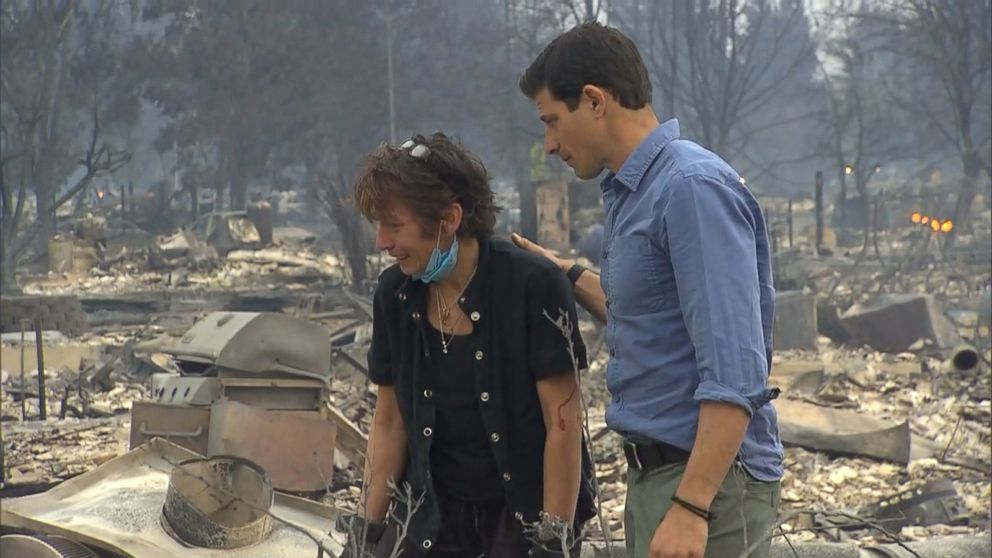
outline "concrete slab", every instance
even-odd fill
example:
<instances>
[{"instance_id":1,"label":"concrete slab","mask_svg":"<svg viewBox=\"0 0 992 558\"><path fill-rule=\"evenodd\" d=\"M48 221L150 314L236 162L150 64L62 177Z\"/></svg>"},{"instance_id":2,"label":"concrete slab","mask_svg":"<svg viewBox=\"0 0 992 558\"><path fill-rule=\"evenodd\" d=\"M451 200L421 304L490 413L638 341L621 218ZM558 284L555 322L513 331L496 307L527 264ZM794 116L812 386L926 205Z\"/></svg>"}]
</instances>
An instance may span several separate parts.
<instances>
[{"instance_id":1,"label":"concrete slab","mask_svg":"<svg viewBox=\"0 0 992 558\"><path fill-rule=\"evenodd\" d=\"M795 360L789 361L773 360L769 382L773 386L777 387L787 394L803 394L807 395L816 393L823 386L825 379L825 364L821 361Z\"/></svg>"},{"instance_id":2,"label":"concrete slab","mask_svg":"<svg viewBox=\"0 0 992 558\"><path fill-rule=\"evenodd\" d=\"M73 343L49 344L50 340L43 337L43 343L44 361L46 369L55 370L66 368L73 370L78 370L81 360L95 362L99 361L104 349L102 345L83 343ZM16 375L20 374L20 354L19 333L17 333L17 344L0 344L0 364L9 374ZM34 339L34 331L29 331L25 337L25 372L30 373L37 370L37 360Z\"/></svg>"},{"instance_id":3,"label":"concrete slab","mask_svg":"<svg viewBox=\"0 0 992 558\"><path fill-rule=\"evenodd\" d=\"M776 350L798 349L807 350L816 350L818 334L817 327L817 312L815 296L798 291L783 291L776 294L775 305L775 316L773 328L773 345Z\"/></svg>"},{"instance_id":4,"label":"concrete slab","mask_svg":"<svg viewBox=\"0 0 992 558\"><path fill-rule=\"evenodd\" d=\"M875 297L864 304L855 305L841 316L841 322L850 335L850 343L858 345L866 345L880 351L895 353L906 351L921 338L930 342L934 347L949 348L961 343L961 339L955 328L944 316L939 305L930 295L912 294L888 294Z\"/></svg>"}]
</instances>

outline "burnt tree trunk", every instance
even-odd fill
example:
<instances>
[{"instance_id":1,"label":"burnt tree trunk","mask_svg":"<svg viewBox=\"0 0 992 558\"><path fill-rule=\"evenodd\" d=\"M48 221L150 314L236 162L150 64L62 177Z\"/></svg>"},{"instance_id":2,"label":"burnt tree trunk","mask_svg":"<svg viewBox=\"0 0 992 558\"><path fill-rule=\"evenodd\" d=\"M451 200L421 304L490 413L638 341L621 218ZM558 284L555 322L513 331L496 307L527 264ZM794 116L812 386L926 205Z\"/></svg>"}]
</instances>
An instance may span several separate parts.
<instances>
[{"instance_id":1,"label":"burnt tree trunk","mask_svg":"<svg viewBox=\"0 0 992 558\"><path fill-rule=\"evenodd\" d=\"M362 218L359 213L350 207L345 196L336 183L344 184L343 180L336 181L327 174L321 176L317 184L318 194L323 209L338 230L341 237L344 251L351 277L351 290L359 294L366 294L366 288L369 278L367 263L367 255L369 251L369 241Z\"/></svg>"}]
</instances>

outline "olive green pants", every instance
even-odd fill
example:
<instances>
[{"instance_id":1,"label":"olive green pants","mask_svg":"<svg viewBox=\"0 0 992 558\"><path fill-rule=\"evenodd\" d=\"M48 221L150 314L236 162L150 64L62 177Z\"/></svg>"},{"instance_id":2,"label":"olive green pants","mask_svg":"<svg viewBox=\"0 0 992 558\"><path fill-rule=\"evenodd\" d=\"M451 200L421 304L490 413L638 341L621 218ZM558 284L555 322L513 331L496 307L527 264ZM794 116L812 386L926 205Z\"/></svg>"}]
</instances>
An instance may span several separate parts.
<instances>
[{"instance_id":1,"label":"olive green pants","mask_svg":"<svg viewBox=\"0 0 992 558\"><path fill-rule=\"evenodd\" d=\"M757 541L764 540L749 556L753 558L766 558L769 554L771 529L775 521L780 498L780 482L763 482L754 478L735 462L710 507L713 518L709 527L709 534L705 554L705 558L737 558ZM671 498L680 483L685 467L684 462L646 471L628 468L625 522L626 549L628 558L647 558L654 534L671 505Z\"/></svg>"}]
</instances>

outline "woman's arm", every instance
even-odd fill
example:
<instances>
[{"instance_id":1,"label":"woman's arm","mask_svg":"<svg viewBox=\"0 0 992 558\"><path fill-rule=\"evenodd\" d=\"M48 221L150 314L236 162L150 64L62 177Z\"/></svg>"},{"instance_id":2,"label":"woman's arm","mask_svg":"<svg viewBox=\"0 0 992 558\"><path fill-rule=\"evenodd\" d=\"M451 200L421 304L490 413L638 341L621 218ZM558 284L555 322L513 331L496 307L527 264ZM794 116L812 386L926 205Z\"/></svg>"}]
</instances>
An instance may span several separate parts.
<instances>
[{"instance_id":1,"label":"woman's arm","mask_svg":"<svg viewBox=\"0 0 992 558\"><path fill-rule=\"evenodd\" d=\"M379 386L377 400L366 454L364 474L364 493L359 505L358 514L370 521L380 523L384 520L389 504L391 496L390 482L398 483L404 468L408 449L408 442L405 428L399 409L394 386Z\"/></svg>"}]
</instances>

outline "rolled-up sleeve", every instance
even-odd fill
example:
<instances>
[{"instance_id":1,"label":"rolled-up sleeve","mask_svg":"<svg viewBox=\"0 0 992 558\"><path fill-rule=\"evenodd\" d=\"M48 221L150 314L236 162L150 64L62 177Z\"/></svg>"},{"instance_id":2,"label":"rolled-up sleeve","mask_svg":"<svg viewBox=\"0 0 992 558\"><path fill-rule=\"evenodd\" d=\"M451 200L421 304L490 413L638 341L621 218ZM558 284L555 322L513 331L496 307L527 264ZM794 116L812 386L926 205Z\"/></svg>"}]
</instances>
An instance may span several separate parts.
<instances>
[{"instance_id":1,"label":"rolled-up sleeve","mask_svg":"<svg viewBox=\"0 0 992 558\"><path fill-rule=\"evenodd\" d=\"M392 360L389 349L389 330L386 317L387 311L385 307L385 296L381 289L377 289L373 301L373 327L371 343L367 354L368 376L371 382L378 385L393 385L393 379Z\"/></svg>"},{"instance_id":2,"label":"rolled-up sleeve","mask_svg":"<svg viewBox=\"0 0 992 558\"><path fill-rule=\"evenodd\" d=\"M741 407L751 415L775 396L774 390L767 389L768 368L762 331L759 282L755 240L756 219L736 187L712 176L684 176L670 184L670 196L662 212L662 238L669 251L675 276L679 303L693 346L699 374L699 383L694 395L695 400L725 402Z\"/></svg>"}]
</instances>

